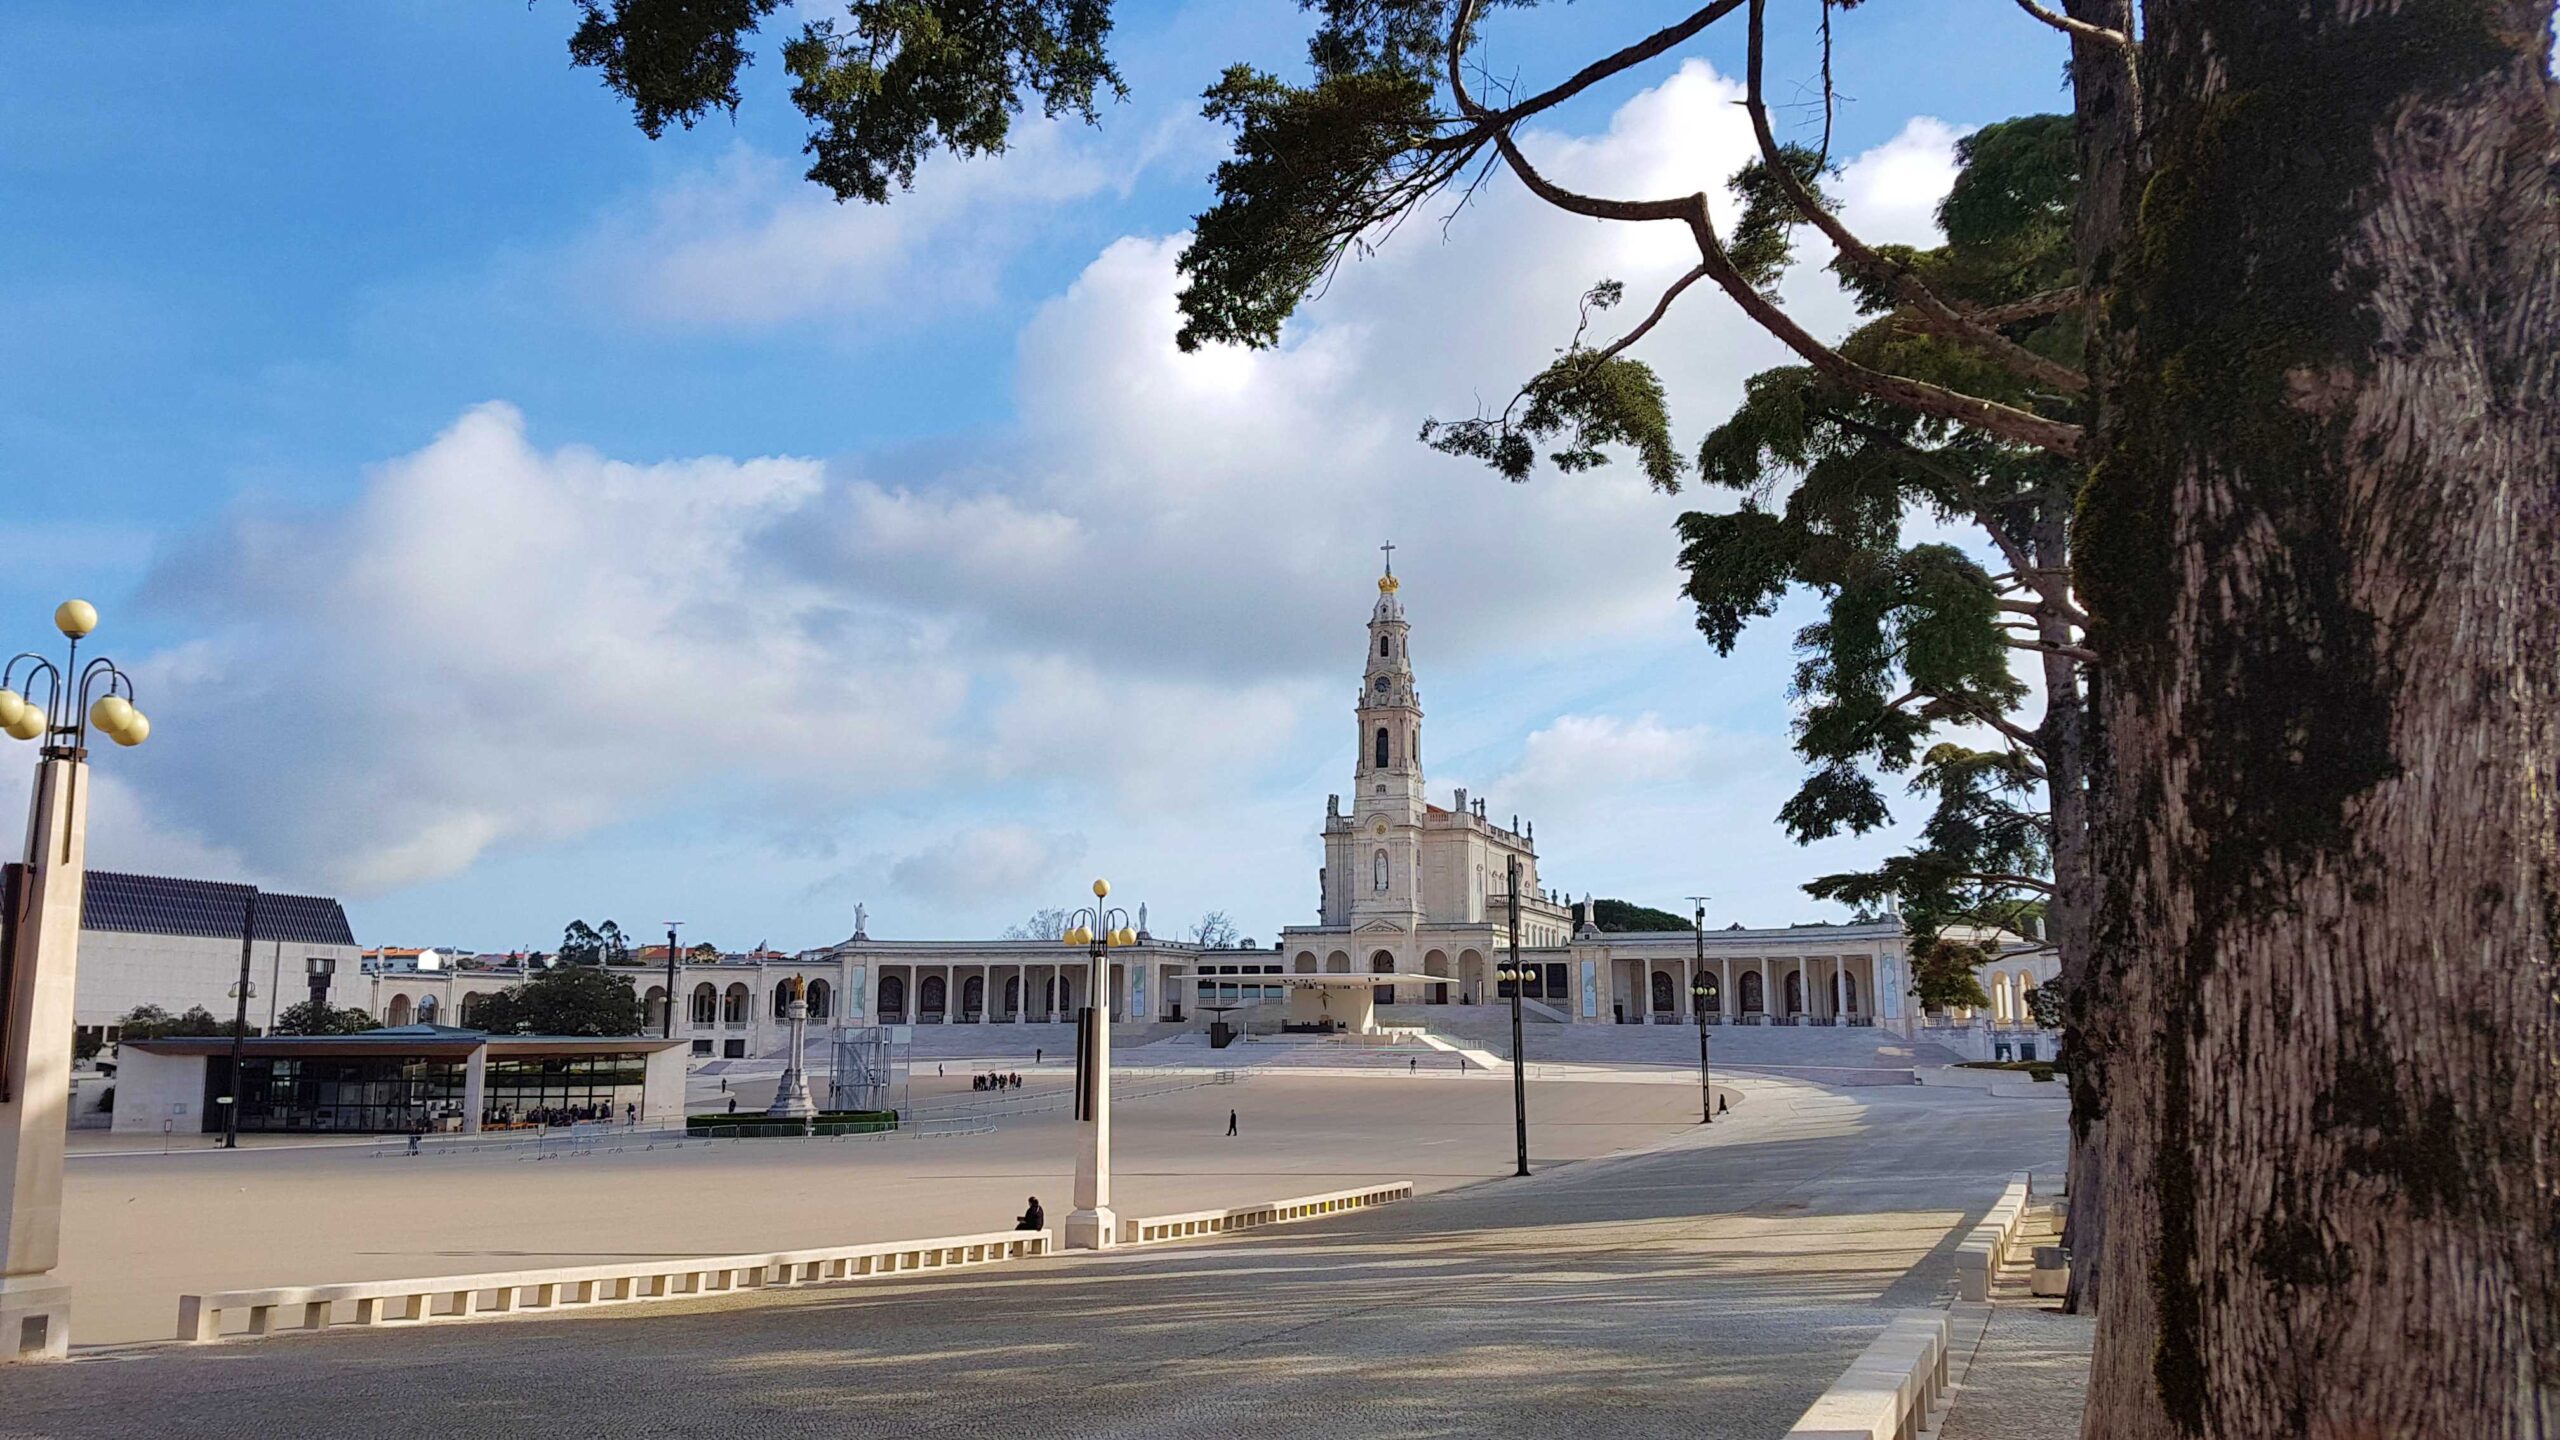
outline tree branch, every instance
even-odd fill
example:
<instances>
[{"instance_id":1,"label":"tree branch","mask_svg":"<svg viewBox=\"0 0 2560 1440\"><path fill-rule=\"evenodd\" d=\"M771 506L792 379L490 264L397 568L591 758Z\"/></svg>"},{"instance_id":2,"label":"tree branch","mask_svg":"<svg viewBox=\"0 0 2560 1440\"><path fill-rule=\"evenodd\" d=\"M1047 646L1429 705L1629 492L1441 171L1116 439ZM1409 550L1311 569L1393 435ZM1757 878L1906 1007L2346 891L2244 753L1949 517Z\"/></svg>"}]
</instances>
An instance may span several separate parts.
<instances>
[{"instance_id":1,"label":"tree branch","mask_svg":"<svg viewBox=\"0 0 2560 1440\"><path fill-rule=\"evenodd\" d=\"M2067 394L2083 394L2090 388L2087 374L2041 356L1975 319L1953 310L1904 266L1879 256L1840 221L1796 174L1779 149L1769 121L1763 91L1765 0L1749 0L1746 63L1746 106L1763 159L1800 216L1824 233L1853 267L1892 279L1897 296L1933 331L1983 350L2004 366L2032 381Z\"/></svg>"},{"instance_id":2,"label":"tree branch","mask_svg":"<svg viewBox=\"0 0 2560 1440\"><path fill-rule=\"evenodd\" d=\"M2031 0L2016 0L2021 9L2044 24L2064 34L2120 48L2127 47L2130 42L2124 33L2059 14Z\"/></svg>"},{"instance_id":3,"label":"tree branch","mask_svg":"<svg viewBox=\"0 0 2560 1440\"><path fill-rule=\"evenodd\" d=\"M1593 361L1606 360L1619 354L1639 340L1660 322L1676 298L1697 280L1708 276L1709 268L1703 262L1675 280L1662 294L1649 314L1629 332L1601 350L1592 353Z\"/></svg>"},{"instance_id":4,"label":"tree branch","mask_svg":"<svg viewBox=\"0 0 2560 1440\"><path fill-rule=\"evenodd\" d=\"M2083 302L2079 287L2065 287L1998 305L1969 307L1963 312L1984 326L1999 326L2026 320L2043 318L2076 308Z\"/></svg>"}]
</instances>

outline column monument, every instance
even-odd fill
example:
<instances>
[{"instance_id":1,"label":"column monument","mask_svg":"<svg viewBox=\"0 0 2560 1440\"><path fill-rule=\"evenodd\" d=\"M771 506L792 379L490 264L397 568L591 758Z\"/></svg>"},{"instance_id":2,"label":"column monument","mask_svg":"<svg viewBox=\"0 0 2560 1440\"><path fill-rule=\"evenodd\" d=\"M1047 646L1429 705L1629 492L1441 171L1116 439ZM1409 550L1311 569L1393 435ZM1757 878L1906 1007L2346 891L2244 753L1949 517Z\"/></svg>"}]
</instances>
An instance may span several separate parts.
<instances>
[{"instance_id":1,"label":"column monument","mask_svg":"<svg viewBox=\"0 0 2560 1440\"><path fill-rule=\"evenodd\" d=\"M818 1113L805 1078L804 1047L808 1010L803 977L795 976L788 981L786 1012L789 1041L788 1057L773 1100L766 1113L773 1118L808 1120Z\"/></svg>"}]
</instances>

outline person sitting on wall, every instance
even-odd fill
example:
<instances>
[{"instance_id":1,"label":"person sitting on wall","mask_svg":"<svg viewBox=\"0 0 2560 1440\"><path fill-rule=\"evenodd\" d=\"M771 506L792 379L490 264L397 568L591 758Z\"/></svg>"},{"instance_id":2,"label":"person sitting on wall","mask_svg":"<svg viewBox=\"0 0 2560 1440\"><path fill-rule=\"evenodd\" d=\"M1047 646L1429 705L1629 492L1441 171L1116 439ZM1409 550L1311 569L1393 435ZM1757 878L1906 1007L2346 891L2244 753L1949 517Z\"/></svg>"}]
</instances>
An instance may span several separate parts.
<instances>
[{"instance_id":1,"label":"person sitting on wall","mask_svg":"<svg viewBox=\"0 0 2560 1440\"><path fill-rule=\"evenodd\" d=\"M1028 1202L1028 1209L1017 1221L1016 1231L1042 1231L1046 1230L1045 1212L1036 1196L1030 1196Z\"/></svg>"}]
</instances>

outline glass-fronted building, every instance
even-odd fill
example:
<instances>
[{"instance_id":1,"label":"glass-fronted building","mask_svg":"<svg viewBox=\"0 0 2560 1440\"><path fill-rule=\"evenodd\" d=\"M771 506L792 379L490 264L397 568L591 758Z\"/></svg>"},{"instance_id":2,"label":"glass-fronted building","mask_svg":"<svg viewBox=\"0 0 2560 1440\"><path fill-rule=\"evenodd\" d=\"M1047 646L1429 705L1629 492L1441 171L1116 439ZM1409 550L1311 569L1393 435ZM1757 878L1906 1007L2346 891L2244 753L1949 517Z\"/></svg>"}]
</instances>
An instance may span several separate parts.
<instances>
[{"instance_id":1,"label":"glass-fronted building","mask_svg":"<svg viewBox=\"0 0 2560 1440\"><path fill-rule=\"evenodd\" d=\"M264 1036L241 1041L238 1085L233 1084L232 1041L225 1036L125 1042L121 1054L116 1128L181 1133L223 1131L225 1106L236 1096L243 1133L474 1133L493 1129L594 1122L666 1124L681 1117L685 1063L682 1041L639 1037L502 1036L432 1025L412 1025L341 1036Z\"/></svg>"}]
</instances>

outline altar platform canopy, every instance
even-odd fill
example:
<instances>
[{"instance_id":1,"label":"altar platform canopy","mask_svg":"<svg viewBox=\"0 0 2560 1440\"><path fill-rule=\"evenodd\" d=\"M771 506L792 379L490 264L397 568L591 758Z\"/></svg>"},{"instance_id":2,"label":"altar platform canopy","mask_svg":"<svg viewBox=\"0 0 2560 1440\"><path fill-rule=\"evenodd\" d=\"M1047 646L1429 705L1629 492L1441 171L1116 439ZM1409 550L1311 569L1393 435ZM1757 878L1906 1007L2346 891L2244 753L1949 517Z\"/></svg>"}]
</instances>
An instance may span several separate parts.
<instances>
[{"instance_id":1,"label":"altar platform canopy","mask_svg":"<svg viewBox=\"0 0 2560 1440\"><path fill-rule=\"evenodd\" d=\"M1232 977L1220 976L1201 986L1203 993L1197 1007L1204 1013L1261 1012L1274 1002L1258 992L1283 990L1281 1021L1289 1025L1315 1025L1330 1021L1335 1027L1362 1034L1375 1031L1376 990L1403 984L1447 985L1450 977L1403 971L1368 973L1264 974Z\"/></svg>"}]
</instances>

